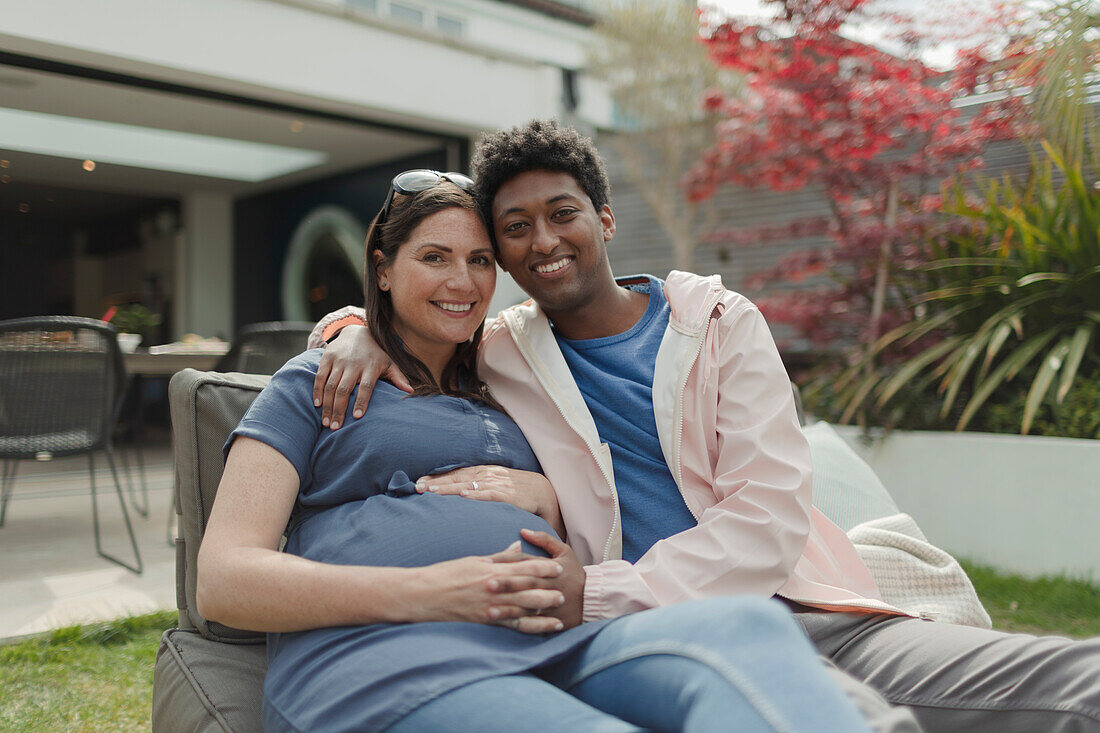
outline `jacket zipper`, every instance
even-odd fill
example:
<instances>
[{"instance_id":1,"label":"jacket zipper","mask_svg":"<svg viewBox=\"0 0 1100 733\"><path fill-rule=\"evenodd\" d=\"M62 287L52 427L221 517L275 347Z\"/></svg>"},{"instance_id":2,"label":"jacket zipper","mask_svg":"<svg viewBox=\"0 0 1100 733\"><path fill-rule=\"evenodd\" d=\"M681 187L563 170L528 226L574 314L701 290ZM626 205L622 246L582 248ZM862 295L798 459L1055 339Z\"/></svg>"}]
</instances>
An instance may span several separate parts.
<instances>
[{"instance_id":1,"label":"jacket zipper","mask_svg":"<svg viewBox=\"0 0 1100 733\"><path fill-rule=\"evenodd\" d=\"M611 491L613 502L613 518L611 530L605 543L603 554L603 561L607 561L612 540L618 530L620 519L620 510L616 487L613 481L608 477L606 472L603 467L603 463L598 461L598 463ZM610 458L610 451L608 448L608 458ZM601 443L601 448L607 444Z\"/></svg>"},{"instance_id":2,"label":"jacket zipper","mask_svg":"<svg viewBox=\"0 0 1100 733\"><path fill-rule=\"evenodd\" d=\"M683 487L682 466L682 452L684 400L686 391L686 383L692 369L698 361L705 341L707 332L711 326L711 315L722 294L716 292L711 295L706 311L708 315L703 327L697 336L694 354L685 364L682 372L679 376L675 418L675 441L673 453L675 460L675 468L674 480L685 504L698 524L699 516L688 500Z\"/></svg>"},{"instance_id":3,"label":"jacket zipper","mask_svg":"<svg viewBox=\"0 0 1100 733\"><path fill-rule=\"evenodd\" d=\"M811 607L826 607L859 608L881 612L899 612L899 609L884 601L875 601L872 599L857 600L852 602L833 602L816 600L797 597L793 596L783 595L782 597L794 602ZM921 612L919 618L925 618L926 612ZM900 612L904 615L911 615L904 612Z\"/></svg>"}]
</instances>

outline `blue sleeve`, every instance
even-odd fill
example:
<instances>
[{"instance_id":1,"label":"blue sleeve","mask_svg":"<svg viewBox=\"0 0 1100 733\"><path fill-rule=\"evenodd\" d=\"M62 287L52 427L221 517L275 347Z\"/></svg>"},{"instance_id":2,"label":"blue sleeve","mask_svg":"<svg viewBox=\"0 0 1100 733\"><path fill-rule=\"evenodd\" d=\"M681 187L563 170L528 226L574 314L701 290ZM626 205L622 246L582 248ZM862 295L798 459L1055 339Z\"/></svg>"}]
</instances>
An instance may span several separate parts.
<instances>
[{"instance_id":1,"label":"blue sleeve","mask_svg":"<svg viewBox=\"0 0 1100 733\"><path fill-rule=\"evenodd\" d=\"M307 486L311 479L311 460L321 429L321 409L313 405L312 392L322 350L317 349L305 352L287 362L274 376L253 402L246 414L225 444L223 451L226 457L236 436L245 436L267 444L284 456L294 467L298 474L301 487Z\"/></svg>"}]
</instances>

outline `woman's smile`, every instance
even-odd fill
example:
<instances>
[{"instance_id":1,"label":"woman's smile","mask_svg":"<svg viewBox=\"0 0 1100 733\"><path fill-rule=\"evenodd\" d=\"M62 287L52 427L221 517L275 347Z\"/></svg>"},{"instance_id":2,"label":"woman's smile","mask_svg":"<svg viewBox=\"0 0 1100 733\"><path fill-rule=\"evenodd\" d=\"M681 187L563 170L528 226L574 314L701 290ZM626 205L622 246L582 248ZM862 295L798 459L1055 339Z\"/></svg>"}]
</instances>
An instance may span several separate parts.
<instances>
[{"instance_id":1,"label":"woman's smile","mask_svg":"<svg viewBox=\"0 0 1100 733\"><path fill-rule=\"evenodd\" d=\"M437 301L430 301L435 305L446 312L461 317L469 314L474 304L471 302L459 303L461 302Z\"/></svg>"}]
</instances>

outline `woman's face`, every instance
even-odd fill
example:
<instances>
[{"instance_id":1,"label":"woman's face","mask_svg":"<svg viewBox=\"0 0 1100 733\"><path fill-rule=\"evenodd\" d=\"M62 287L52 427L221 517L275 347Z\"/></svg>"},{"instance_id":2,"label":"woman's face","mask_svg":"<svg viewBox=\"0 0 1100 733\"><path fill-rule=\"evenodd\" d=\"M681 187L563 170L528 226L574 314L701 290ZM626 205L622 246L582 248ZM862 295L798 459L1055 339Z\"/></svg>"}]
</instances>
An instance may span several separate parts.
<instances>
[{"instance_id":1,"label":"woman's face","mask_svg":"<svg viewBox=\"0 0 1100 733\"><path fill-rule=\"evenodd\" d=\"M373 255L380 283L388 286L394 309L394 327L408 349L423 360L445 353L452 353L454 345L470 339L485 317L495 286L496 270L492 247L486 230L480 218L474 211L458 208L450 208L428 216L417 226L388 263L381 263L381 254L376 251Z\"/></svg>"}]
</instances>

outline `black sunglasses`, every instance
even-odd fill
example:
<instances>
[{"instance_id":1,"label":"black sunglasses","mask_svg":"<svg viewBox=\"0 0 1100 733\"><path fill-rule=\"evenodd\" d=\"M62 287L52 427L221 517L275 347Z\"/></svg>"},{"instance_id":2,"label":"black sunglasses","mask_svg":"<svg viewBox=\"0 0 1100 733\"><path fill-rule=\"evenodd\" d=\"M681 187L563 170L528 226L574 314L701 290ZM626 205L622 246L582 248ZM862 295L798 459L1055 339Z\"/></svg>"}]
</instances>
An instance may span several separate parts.
<instances>
[{"instance_id":1,"label":"black sunglasses","mask_svg":"<svg viewBox=\"0 0 1100 733\"><path fill-rule=\"evenodd\" d=\"M455 172L442 172L426 169L414 169L400 173L392 179L390 188L378 218L377 225L383 224L388 216L395 194L408 195L427 190L444 181L450 182L463 190L470 190L474 185L474 181L466 175Z\"/></svg>"}]
</instances>

